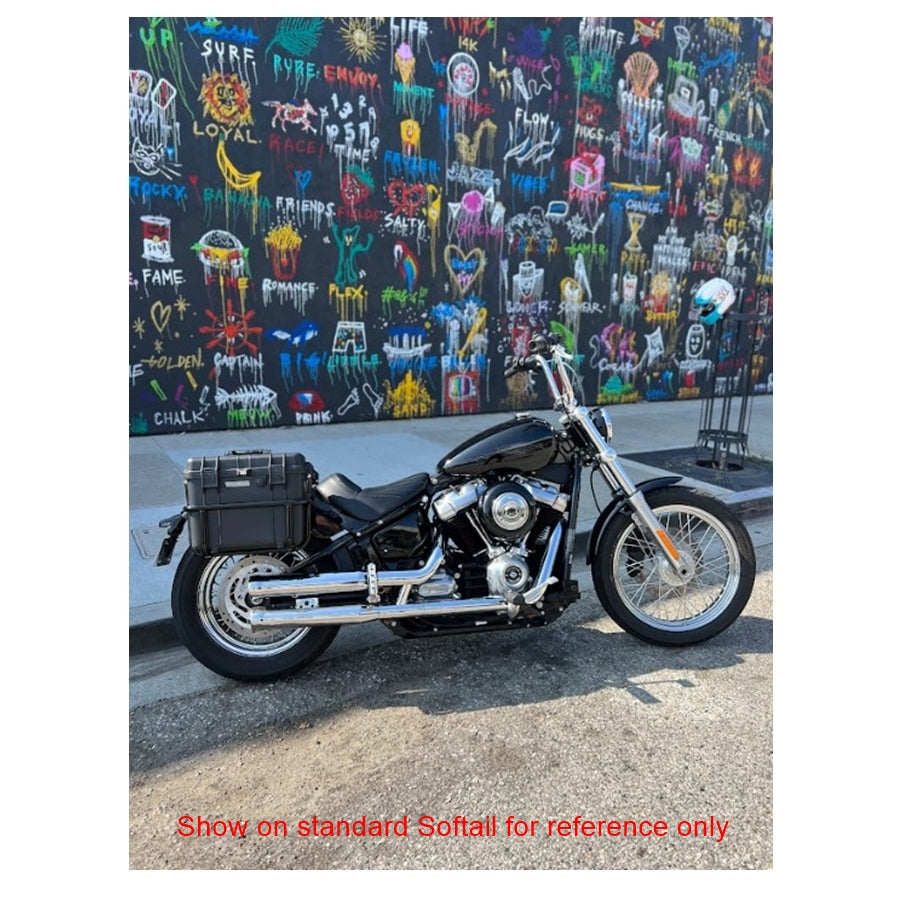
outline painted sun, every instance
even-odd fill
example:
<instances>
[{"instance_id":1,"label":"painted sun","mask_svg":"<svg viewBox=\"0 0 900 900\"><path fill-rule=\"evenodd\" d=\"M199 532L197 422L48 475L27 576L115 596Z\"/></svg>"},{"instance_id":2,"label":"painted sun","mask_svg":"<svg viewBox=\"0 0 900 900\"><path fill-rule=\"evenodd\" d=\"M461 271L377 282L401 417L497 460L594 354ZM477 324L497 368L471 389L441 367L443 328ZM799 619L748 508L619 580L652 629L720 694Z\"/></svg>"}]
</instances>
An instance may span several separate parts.
<instances>
[{"instance_id":1,"label":"painted sun","mask_svg":"<svg viewBox=\"0 0 900 900\"><path fill-rule=\"evenodd\" d=\"M384 46L385 41L383 36L377 33L375 23L372 19L364 18L348 18L340 28L339 32L348 54L364 62L369 62L373 59L377 59Z\"/></svg>"}]
</instances>

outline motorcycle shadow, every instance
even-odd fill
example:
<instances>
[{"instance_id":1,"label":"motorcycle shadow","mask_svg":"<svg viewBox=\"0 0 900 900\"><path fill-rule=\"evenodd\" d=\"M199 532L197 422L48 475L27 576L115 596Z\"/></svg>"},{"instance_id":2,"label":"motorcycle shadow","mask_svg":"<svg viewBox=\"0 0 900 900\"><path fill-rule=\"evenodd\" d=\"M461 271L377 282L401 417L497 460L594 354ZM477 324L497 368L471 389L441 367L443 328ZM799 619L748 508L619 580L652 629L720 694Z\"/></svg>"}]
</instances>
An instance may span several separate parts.
<instances>
[{"instance_id":1,"label":"motorcycle shadow","mask_svg":"<svg viewBox=\"0 0 900 900\"><path fill-rule=\"evenodd\" d=\"M487 710L507 706L533 705L610 690L624 690L641 703L663 702L652 691L652 683L673 682L685 688L693 687L692 673L729 668L743 664L745 654L772 654L772 623L769 619L750 616L741 617L729 630L706 643L682 648L667 648L646 644L622 632L604 616L575 623L571 618L543 628L491 634L392 642L372 648L354 659L354 667L362 665L366 679L374 677L379 684L357 696L356 702L368 708L415 707L428 716Z\"/></svg>"},{"instance_id":2,"label":"motorcycle shadow","mask_svg":"<svg viewBox=\"0 0 900 900\"><path fill-rule=\"evenodd\" d=\"M602 699L603 693L624 691L639 704L667 703L673 686L683 691L697 687L702 673L740 666L747 655L772 654L772 620L745 614L725 632L705 643L683 648L663 648L643 643L619 630L605 615L576 609L551 626L524 630L404 641L387 634L386 640L365 647L324 657L307 671L275 683L244 684L221 679L221 688L139 710L132 713L130 767L134 776L211 750L242 745L250 738L292 733L325 725L349 712L415 708L429 717L537 706L566 699Z\"/></svg>"}]
</instances>

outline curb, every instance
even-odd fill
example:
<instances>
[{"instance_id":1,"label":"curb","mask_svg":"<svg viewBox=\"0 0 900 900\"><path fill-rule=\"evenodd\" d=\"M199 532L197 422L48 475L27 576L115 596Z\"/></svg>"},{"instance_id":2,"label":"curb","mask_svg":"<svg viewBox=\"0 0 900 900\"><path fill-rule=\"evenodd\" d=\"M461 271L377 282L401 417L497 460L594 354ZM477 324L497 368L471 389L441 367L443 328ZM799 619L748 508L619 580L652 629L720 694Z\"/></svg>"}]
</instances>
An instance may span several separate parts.
<instances>
[{"instance_id":1,"label":"curb","mask_svg":"<svg viewBox=\"0 0 900 900\"><path fill-rule=\"evenodd\" d=\"M173 620L171 618L130 626L129 631L129 656L137 656L169 649L182 645L182 643L176 632Z\"/></svg>"},{"instance_id":2,"label":"curb","mask_svg":"<svg viewBox=\"0 0 900 900\"><path fill-rule=\"evenodd\" d=\"M773 511L773 487L766 487L736 493L728 499L728 505L741 519L750 519L764 515L771 515Z\"/></svg>"},{"instance_id":3,"label":"curb","mask_svg":"<svg viewBox=\"0 0 900 900\"><path fill-rule=\"evenodd\" d=\"M181 646L172 618L159 620L129 627L129 656L135 656L170 649ZM769 487L739 492L728 498L727 505L742 519L750 519L771 514L773 510L773 489ZM575 546L576 555L585 555L590 529L580 530L576 535Z\"/></svg>"}]
</instances>

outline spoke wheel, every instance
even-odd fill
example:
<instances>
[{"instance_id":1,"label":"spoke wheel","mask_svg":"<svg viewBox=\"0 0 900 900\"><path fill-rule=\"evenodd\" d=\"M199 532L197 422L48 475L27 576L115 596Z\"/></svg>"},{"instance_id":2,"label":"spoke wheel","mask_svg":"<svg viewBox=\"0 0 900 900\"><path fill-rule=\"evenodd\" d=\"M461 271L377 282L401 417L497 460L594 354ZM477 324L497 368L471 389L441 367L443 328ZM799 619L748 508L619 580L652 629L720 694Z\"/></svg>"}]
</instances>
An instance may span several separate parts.
<instances>
[{"instance_id":1,"label":"spoke wheel","mask_svg":"<svg viewBox=\"0 0 900 900\"><path fill-rule=\"evenodd\" d=\"M276 575L288 572L289 566L282 557L263 555L223 556L211 558L201 574L197 599L200 621L212 640L231 652L252 657L270 656L296 645L311 629L271 629L251 631L249 616L254 607L247 596L247 586L250 578L260 575Z\"/></svg>"},{"instance_id":2,"label":"spoke wheel","mask_svg":"<svg viewBox=\"0 0 900 900\"><path fill-rule=\"evenodd\" d=\"M247 586L250 579L259 575L284 574L303 557L296 554L259 553L204 557L188 549L180 563L173 582L172 610L177 632L184 644L199 661L217 673L235 679L249 681L269 680L291 674L309 665L328 647L339 629L335 626L251 630L249 616L255 606L248 597Z\"/></svg>"},{"instance_id":3,"label":"spoke wheel","mask_svg":"<svg viewBox=\"0 0 900 900\"><path fill-rule=\"evenodd\" d=\"M625 631L650 642L672 645L687 644L705 640L727 627L737 618L749 599L755 575L755 556L745 526L720 502L685 488L670 488L649 494L648 501L681 555L686 577L674 571L653 538L644 533L627 512L619 513L606 529L593 565L595 587L606 611Z\"/></svg>"}]
</instances>

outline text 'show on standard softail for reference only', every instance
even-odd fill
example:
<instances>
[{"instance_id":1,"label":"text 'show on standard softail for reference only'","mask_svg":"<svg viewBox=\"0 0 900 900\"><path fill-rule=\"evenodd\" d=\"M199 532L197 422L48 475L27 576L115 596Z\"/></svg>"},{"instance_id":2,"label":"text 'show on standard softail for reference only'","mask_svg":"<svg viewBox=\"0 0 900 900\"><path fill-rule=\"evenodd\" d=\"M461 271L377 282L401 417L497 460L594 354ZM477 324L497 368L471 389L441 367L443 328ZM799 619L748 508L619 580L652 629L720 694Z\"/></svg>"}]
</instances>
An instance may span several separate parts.
<instances>
[{"instance_id":1,"label":"text 'show on standard softail for reference only'","mask_svg":"<svg viewBox=\"0 0 900 900\"><path fill-rule=\"evenodd\" d=\"M156 563L168 564L185 523L191 540L175 572L171 607L177 631L192 655L215 672L241 681L284 677L310 664L329 646L340 626L377 620L402 637L426 637L549 625L580 595L571 574L582 471L599 472L611 490L611 501L599 513L586 549L595 589L608 615L629 634L660 645L683 645L706 640L731 625L748 602L755 576L754 550L745 527L723 503L665 476L634 485L611 448L612 428L605 410L578 405L563 348L553 335L532 339L527 357L515 358L506 375L525 370L543 373L560 417L557 427L539 417L523 413L464 442L438 462L434 474L422 472L385 485L363 488L338 472L322 479L301 453L241 452L189 459L185 473L186 503L182 511L161 524L168 529Z\"/></svg>"}]
</instances>

